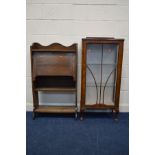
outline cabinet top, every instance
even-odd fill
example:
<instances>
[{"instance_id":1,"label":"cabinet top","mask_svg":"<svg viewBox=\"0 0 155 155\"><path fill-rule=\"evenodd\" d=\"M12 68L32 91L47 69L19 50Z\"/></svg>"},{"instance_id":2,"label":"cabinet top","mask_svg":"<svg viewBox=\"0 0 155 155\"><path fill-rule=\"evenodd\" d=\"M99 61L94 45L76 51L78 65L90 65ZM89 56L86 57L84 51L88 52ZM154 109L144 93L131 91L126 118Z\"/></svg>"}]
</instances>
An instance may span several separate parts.
<instances>
[{"instance_id":1,"label":"cabinet top","mask_svg":"<svg viewBox=\"0 0 155 155\"><path fill-rule=\"evenodd\" d=\"M70 46L65 46L59 43L54 43L46 46L42 45L39 43L33 43L30 48L31 48L32 51L63 51L61 52L73 51L71 52L77 51L77 44L73 44Z\"/></svg>"},{"instance_id":2,"label":"cabinet top","mask_svg":"<svg viewBox=\"0 0 155 155\"><path fill-rule=\"evenodd\" d=\"M82 40L87 41L123 41L125 40L121 38L117 39L119 38L109 37L85 37L87 38L82 38Z\"/></svg>"}]
</instances>

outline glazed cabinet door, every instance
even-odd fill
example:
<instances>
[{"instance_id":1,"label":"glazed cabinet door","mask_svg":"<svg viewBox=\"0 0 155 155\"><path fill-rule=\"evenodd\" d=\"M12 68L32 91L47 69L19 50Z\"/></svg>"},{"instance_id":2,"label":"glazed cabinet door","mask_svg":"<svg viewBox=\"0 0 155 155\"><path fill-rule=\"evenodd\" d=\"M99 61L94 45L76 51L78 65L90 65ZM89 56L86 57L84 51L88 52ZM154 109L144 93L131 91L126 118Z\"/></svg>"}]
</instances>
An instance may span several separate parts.
<instances>
[{"instance_id":1,"label":"glazed cabinet door","mask_svg":"<svg viewBox=\"0 0 155 155\"><path fill-rule=\"evenodd\" d=\"M118 46L117 44L87 44L86 55L86 103L84 104L101 104L114 105L116 85L116 79L117 73L116 75L117 66Z\"/></svg>"}]
</instances>

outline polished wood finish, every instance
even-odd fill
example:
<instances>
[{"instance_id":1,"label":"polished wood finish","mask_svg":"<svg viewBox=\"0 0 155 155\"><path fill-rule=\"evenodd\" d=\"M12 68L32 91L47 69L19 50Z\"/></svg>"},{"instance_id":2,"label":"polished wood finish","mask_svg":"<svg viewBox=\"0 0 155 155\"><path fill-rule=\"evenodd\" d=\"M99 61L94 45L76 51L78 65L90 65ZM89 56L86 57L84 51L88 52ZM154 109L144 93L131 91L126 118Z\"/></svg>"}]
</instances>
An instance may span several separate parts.
<instances>
[{"instance_id":1,"label":"polished wood finish","mask_svg":"<svg viewBox=\"0 0 155 155\"><path fill-rule=\"evenodd\" d=\"M122 67L123 51L124 39L107 38L99 37L88 37L82 39L82 63L81 80L82 78L81 85L81 98L80 105L81 121L83 118L83 112L87 110L87 109L96 110L106 109L110 109L114 112L116 113L116 117L119 112L119 105L120 91L121 79ZM109 105L106 103L95 103L92 105L90 105L86 104L86 78L87 60L87 50L88 44L100 44L105 45L103 44L117 45L118 47L118 51L116 69L116 81L115 92L114 101L114 105Z\"/></svg>"},{"instance_id":2,"label":"polished wood finish","mask_svg":"<svg viewBox=\"0 0 155 155\"><path fill-rule=\"evenodd\" d=\"M31 47L30 46L31 58L31 66L32 82L33 104L34 109L33 107L34 119L35 117L35 113L67 113L74 113L75 111L75 116L77 116L77 44L73 44L73 45L67 47L62 45L58 43L54 43L50 45L46 46L44 46L38 43L33 43ZM38 93L39 91L54 92L74 92L75 94L75 100L76 102L74 106L46 106L39 105L39 100Z\"/></svg>"}]
</instances>

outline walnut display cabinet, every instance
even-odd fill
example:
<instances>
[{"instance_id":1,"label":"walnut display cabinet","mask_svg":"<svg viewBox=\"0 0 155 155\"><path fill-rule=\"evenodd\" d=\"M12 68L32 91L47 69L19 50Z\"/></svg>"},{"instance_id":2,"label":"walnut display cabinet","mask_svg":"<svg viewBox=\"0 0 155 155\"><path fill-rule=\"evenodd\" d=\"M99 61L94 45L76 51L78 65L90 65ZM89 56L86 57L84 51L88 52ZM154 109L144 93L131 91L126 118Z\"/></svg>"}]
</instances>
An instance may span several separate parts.
<instances>
[{"instance_id":1,"label":"walnut display cabinet","mask_svg":"<svg viewBox=\"0 0 155 155\"><path fill-rule=\"evenodd\" d=\"M108 109L112 111L115 115L116 117L114 118L117 118L117 114L119 113L119 103L120 93L121 77L122 67L123 49L124 39L106 38L102 38L88 37L90 38L86 38L82 39L82 74L81 79L82 77L81 88L81 106L80 110L81 114L81 119L83 119L83 113L87 110L103 110Z\"/></svg>"},{"instance_id":2,"label":"walnut display cabinet","mask_svg":"<svg viewBox=\"0 0 155 155\"><path fill-rule=\"evenodd\" d=\"M48 46L43 46L38 43L33 43L31 47L30 46L31 56L31 65L32 81L33 103L33 118L35 118L37 112L38 113L75 113L75 117L77 117L77 44L73 44L73 45L67 47L57 43L54 43ZM71 106L66 105L66 106L40 105L39 102L39 91L54 92L73 92L75 95L75 104Z\"/></svg>"}]
</instances>

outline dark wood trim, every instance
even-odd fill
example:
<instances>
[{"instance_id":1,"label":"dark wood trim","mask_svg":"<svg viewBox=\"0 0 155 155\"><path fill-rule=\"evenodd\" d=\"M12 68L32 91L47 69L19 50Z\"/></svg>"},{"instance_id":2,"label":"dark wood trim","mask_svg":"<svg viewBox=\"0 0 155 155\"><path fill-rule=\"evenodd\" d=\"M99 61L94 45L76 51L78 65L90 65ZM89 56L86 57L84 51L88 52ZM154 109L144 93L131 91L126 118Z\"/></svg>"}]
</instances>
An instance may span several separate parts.
<instances>
[{"instance_id":1,"label":"dark wood trim","mask_svg":"<svg viewBox=\"0 0 155 155\"><path fill-rule=\"evenodd\" d=\"M33 43L31 47L32 51L51 51L55 52L53 51L58 52L77 52L75 51L77 48L77 44L73 44L70 46L65 46L61 44L57 43L53 43L49 45L45 46L42 45L38 43Z\"/></svg>"},{"instance_id":2,"label":"dark wood trim","mask_svg":"<svg viewBox=\"0 0 155 155\"><path fill-rule=\"evenodd\" d=\"M86 51L85 53L86 49L86 44L82 39L82 63L81 78L81 103L80 101L81 105L81 110L79 111L83 111L85 106L85 102L86 92L86 86L85 88L86 82Z\"/></svg>"},{"instance_id":3,"label":"dark wood trim","mask_svg":"<svg viewBox=\"0 0 155 155\"><path fill-rule=\"evenodd\" d=\"M124 41L122 41L119 43L118 56L117 71L116 89L115 102L115 108L116 112L119 112L119 104L120 94L121 80L122 68L123 54L123 47Z\"/></svg>"}]
</instances>

